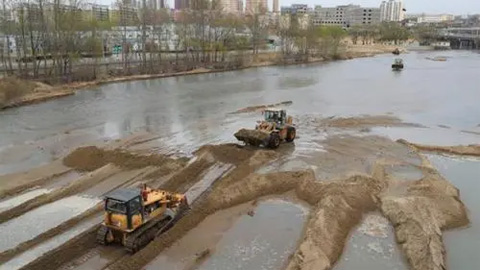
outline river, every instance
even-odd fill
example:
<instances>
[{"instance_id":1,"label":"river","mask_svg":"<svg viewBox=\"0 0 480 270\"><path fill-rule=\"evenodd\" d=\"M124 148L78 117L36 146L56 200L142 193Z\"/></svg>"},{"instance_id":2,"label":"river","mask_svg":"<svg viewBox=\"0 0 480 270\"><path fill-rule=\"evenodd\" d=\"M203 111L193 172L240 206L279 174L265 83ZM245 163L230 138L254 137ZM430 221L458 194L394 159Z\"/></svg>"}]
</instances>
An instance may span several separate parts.
<instances>
[{"instance_id":1,"label":"river","mask_svg":"<svg viewBox=\"0 0 480 270\"><path fill-rule=\"evenodd\" d=\"M21 107L0 112L0 175L19 171L48 162L53 158L63 154L72 147L94 140L114 139L138 131L152 131L163 137L158 143L171 146L180 152L189 153L200 144L233 141L232 133L240 127L252 125L256 115L229 115L228 113L247 106L292 100L294 104L288 108L292 115L308 114L327 116L341 116L367 114L393 114L405 121L417 123L434 128L438 125L445 125L457 130L473 130L480 124L480 107L478 103L480 96L477 85L480 66L480 54L464 51L421 52L402 55L407 68L401 72L392 72L390 65L395 56L387 55L353 60L285 67L275 66L220 73L111 84L95 88L77 91L76 95L33 105ZM425 58L443 55L449 57L447 62L434 62ZM460 134L469 141L476 137ZM450 136L456 141L457 132Z\"/></svg>"}]
</instances>

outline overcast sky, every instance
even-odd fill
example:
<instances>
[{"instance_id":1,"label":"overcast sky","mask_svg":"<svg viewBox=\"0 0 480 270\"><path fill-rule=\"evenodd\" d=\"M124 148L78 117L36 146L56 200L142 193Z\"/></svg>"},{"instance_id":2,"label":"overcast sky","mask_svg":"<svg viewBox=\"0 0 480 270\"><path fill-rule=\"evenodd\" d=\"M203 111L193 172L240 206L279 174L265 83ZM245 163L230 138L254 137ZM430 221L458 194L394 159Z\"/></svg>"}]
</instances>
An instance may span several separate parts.
<instances>
[{"instance_id":1,"label":"overcast sky","mask_svg":"<svg viewBox=\"0 0 480 270\"><path fill-rule=\"evenodd\" d=\"M480 0L403 0L407 13L448 13L461 15L470 14L480 14ZM370 7L379 7L382 0L279 0L281 7L295 3L307 4L312 7L315 5L321 5L327 7L345 4L357 4ZM112 3L115 0L90 0L90 1L99 3L108 4ZM173 8L174 0L166 0L170 7ZM270 9L273 0L268 0ZM244 4L247 1L243 0Z\"/></svg>"}]
</instances>

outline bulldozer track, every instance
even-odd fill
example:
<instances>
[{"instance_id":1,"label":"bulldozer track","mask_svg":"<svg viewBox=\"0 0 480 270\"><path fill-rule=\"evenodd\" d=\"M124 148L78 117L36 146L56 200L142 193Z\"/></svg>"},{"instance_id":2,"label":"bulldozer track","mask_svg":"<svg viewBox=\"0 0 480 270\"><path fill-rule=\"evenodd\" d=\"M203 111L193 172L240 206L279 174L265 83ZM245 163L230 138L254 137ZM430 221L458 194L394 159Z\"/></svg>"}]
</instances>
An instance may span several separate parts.
<instances>
[{"instance_id":1,"label":"bulldozer track","mask_svg":"<svg viewBox=\"0 0 480 270\"><path fill-rule=\"evenodd\" d=\"M134 253L145 246L159 235L163 233L173 227L175 223L188 213L190 209L187 205L181 205L177 213L174 218L169 218L164 216L160 217L155 221L142 227L136 231L128 235L126 240L125 245L126 250L130 253Z\"/></svg>"},{"instance_id":2,"label":"bulldozer track","mask_svg":"<svg viewBox=\"0 0 480 270\"><path fill-rule=\"evenodd\" d=\"M157 220L146 225L129 234L125 242L125 249L130 253L134 253L146 245L155 238L158 232L162 231L163 228L167 226L173 219L169 219L168 217L162 216Z\"/></svg>"},{"instance_id":3,"label":"bulldozer track","mask_svg":"<svg viewBox=\"0 0 480 270\"><path fill-rule=\"evenodd\" d=\"M97 232L96 239L97 243L101 244L102 245L107 245L106 239L106 235L108 232L108 227L101 225Z\"/></svg>"}]
</instances>

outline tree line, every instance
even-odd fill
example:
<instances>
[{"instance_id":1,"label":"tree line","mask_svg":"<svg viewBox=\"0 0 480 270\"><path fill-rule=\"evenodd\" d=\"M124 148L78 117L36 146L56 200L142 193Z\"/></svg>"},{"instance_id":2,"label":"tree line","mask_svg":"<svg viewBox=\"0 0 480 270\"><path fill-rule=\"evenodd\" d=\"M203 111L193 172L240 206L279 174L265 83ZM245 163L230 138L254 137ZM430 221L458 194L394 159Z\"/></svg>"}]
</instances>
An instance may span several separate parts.
<instances>
[{"instance_id":1,"label":"tree line","mask_svg":"<svg viewBox=\"0 0 480 270\"><path fill-rule=\"evenodd\" d=\"M165 9L156 10L149 8L147 1L142 0L140 8L134 9L121 0L115 3L116 8L111 10L107 20L101 18L94 12L88 10L82 0L1 0L1 27L3 36L3 48L0 48L0 58L4 73L32 79L48 80L52 82L67 82L79 80L93 80L103 76L118 76L136 74L148 74L187 70L198 67L231 68L239 67L254 59L269 46L271 35L279 38L274 43L279 46L277 52L285 62L291 59L304 61L312 57L335 58L339 57L343 49L342 41L349 33L356 42L360 37L363 43L374 37L370 32L353 27L348 32L340 27L332 26L315 26L303 17L292 14L288 17L273 18L264 10L242 16L235 16L224 12L219 0L192 0L190 9L173 14ZM386 39L388 34L395 35L388 38L402 40L404 35L385 27L377 31L384 31ZM7 44L15 44L15 50L11 51ZM113 53L116 61L111 61ZM118 50L113 49L114 44Z\"/></svg>"}]
</instances>

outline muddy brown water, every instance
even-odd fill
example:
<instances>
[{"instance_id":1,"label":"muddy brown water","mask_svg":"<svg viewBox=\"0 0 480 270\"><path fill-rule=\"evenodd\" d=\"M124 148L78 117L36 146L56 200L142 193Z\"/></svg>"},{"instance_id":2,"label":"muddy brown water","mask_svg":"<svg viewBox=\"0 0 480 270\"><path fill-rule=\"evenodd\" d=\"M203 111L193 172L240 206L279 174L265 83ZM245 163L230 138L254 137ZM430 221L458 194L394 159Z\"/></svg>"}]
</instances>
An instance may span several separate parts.
<instances>
[{"instance_id":1,"label":"muddy brown water","mask_svg":"<svg viewBox=\"0 0 480 270\"><path fill-rule=\"evenodd\" d=\"M256 114L227 114L247 106L278 103L289 99L294 103L287 109L292 115L310 114L326 116L347 116L365 114L377 115L391 113L408 122L423 124L427 126L447 125L455 129L470 129L480 124L477 116L480 112L477 102L480 98L476 85L480 63L480 55L468 52L444 52L449 57L447 62L428 61L424 57L436 57L436 52L413 53L401 55L408 67L400 73L393 73L390 68L393 57L389 55L319 64L279 67L268 67L220 73L110 84L95 88L91 91L78 91L75 95L43 103L7 110L0 113L0 175L40 165L76 146L90 141L117 138L141 130L151 131L161 135L156 145L164 151L192 152L201 144L234 141L233 133L241 127L253 127L256 119L261 116ZM298 146L306 149L313 147L300 141Z\"/></svg>"},{"instance_id":2,"label":"muddy brown water","mask_svg":"<svg viewBox=\"0 0 480 270\"><path fill-rule=\"evenodd\" d=\"M460 195L468 210L470 221L470 225L466 228L445 232L443 236L447 253L447 265L449 269L480 269L480 259L479 255L480 245L480 198L478 194L480 190L480 159L465 159L434 155L429 155L428 159L442 175L456 186L460 191Z\"/></svg>"},{"instance_id":3,"label":"muddy brown water","mask_svg":"<svg viewBox=\"0 0 480 270\"><path fill-rule=\"evenodd\" d=\"M254 216L244 215L239 218L232 227L225 233L208 258L198 266L194 268L199 270L204 269L214 270L215 269L279 269L288 262L288 258L294 252L308 214L308 209L303 206L280 200L269 200L260 203L254 210Z\"/></svg>"},{"instance_id":4,"label":"muddy brown water","mask_svg":"<svg viewBox=\"0 0 480 270\"><path fill-rule=\"evenodd\" d=\"M365 216L363 221L356 229L352 231L351 236L340 259L333 268L333 270L350 270L357 269L382 270L386 269L397 270L408 270L408 265L395 241L394 231L389 221L379 213L370 213Z\"/></svg>"}]
</instances>

